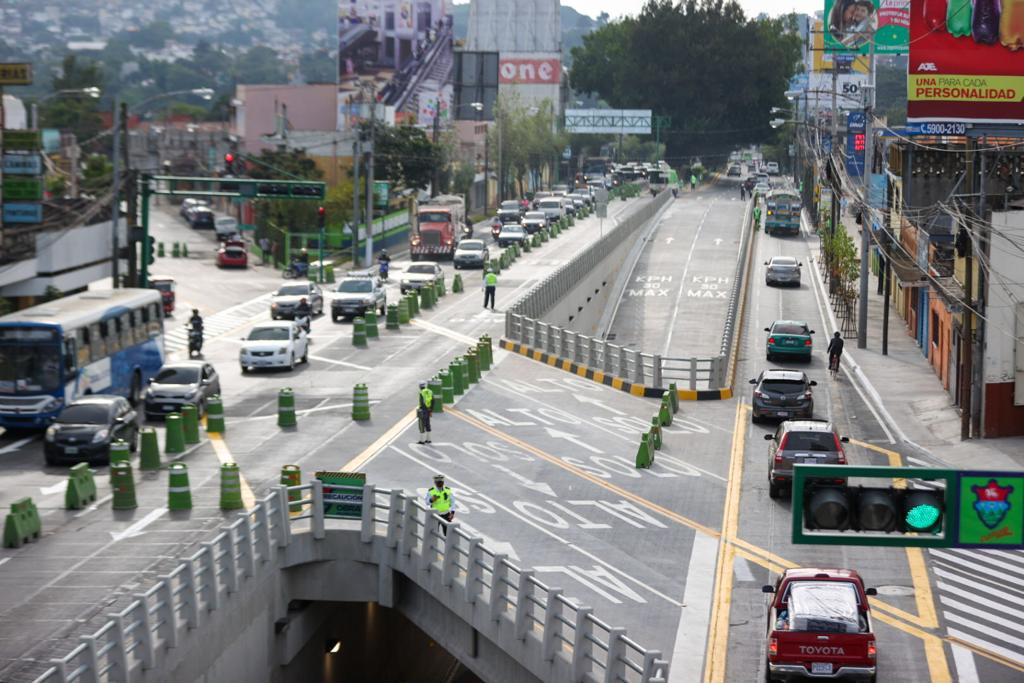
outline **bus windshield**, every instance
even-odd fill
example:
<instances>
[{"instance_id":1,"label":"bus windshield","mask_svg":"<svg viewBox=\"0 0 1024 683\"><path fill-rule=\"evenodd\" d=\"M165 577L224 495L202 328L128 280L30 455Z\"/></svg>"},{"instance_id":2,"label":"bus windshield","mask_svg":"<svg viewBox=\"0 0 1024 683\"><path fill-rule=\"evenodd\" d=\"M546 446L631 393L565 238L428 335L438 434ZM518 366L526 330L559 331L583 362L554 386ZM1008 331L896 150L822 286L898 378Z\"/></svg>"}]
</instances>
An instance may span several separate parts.
<instances>
[{"instance_id":1,"label":"bus windshield","mask_svg":"<svg viewBox=\"0 0 1024 683\"><path fill-rule=\"evenodd\" d=\"M60 367L61 352L58 345L0 345L0 394L26 394L53 393L61 388Z\"/></svg>"}]
</instances>

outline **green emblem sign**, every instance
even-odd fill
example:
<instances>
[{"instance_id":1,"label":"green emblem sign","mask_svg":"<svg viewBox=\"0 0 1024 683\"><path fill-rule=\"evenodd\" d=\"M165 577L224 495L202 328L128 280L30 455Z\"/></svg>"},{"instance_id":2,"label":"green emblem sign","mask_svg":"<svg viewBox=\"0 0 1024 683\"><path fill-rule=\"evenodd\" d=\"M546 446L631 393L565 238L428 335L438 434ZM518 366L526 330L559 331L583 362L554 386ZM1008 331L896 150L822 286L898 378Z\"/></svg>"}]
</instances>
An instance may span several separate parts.
<instances>
[{"instance_id":1,"label":"green emblem sign","mask_svg":"<svg viewBox=\"0 0 1024 683\"><path fill-rule=\"evenodd\" d=\"M373 190L374 196L374 204L375 208L387 208L389 201L389 195L390 181L385 180L381 181L375 181Z\"/></svg>"},{"instance_id":2,"label":"green emblem sign","mask_svg":"<svg viewBox=\"0 0 1024 683\"><path fill-rule=\"evenodd\" d=\"M3 196L5 200L16 201L37 201L42 199L43 189L42 179L38 177L29 177L8 175L3 177Z\"/></svg>"},{"instance_id":3,"label":"green emblem sign","mask_svg":"<svg viewBox=\"0 0 1024 683\"><path fill-rule=\"evenodd\" d=\"M38 151L41 146L41 135L39 131L25 130L5 130L3 134L3 151Z\"/></svg>"},{"instance_id":4,"label":"green emblem sign","mask_svg":"<svg viewBox=\"0 0 1024 683\"><path fill-rule=\"evenodd\" d=\"M366 478L365 473L329 472L321 471L315 473L315 478L323 482L323 495L324 517L329 518L360 519L362 512L363 490Z\"/></svg>"},{"instance_id":5,"label":"green emblem sign","mask_svg":"<svg viewBox=\"0 0 1024 683\"><path fill-rule=\"evenodd\" d=\"M1024 474L966 473L959 478L959 524L957 545L977 545L986 546L1007 545L1020 546L1024 541Z\"/></svg>"}]
</instances>

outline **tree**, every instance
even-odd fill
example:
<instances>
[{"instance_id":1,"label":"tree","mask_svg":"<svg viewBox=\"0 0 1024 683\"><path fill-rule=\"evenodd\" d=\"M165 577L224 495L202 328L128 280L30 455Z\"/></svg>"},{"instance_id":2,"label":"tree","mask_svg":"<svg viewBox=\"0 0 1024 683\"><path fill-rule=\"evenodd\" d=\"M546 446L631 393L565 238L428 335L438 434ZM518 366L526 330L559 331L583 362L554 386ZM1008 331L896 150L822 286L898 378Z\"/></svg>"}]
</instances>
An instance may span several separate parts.
<instances>
[{"instance_id":1,"label":"tree","mask_svg":"<svg viewBox=\"0 0 1024 683\"><path fill-rule=\"evenodd\" d=\"M263 149L259 156L247 162L247 175L252 178L260 179L297 180L321 180L324 174L302 150L271 150ZM262 233L269 225L280 231L313 233L317 231L317 203L304 200L260 200L256 202L257 223Z\"/></svg>"},{"instance_id":2,"label":"tree","mask_svg":"<svg viewBox=\"0 0 1024 683\"><path fill-rule=\"evenodd\" d=\"M97 100L86 96L68 94L70 95L53 97L39 106L39 115L44 126L72 132L80 142L94 136L102 129L102 122L97 110ZM69 54L63 59L60 73L54 76L51 83L53 92L64 90L78 90L89 87L104 87L104 80L102 70L98 64L90 60L80 59L73 54Z\"/></svg>"},{"instance_id":3,"label":"tree","mask_svg":"<svg viewBox=\"0 0 1024 683\"><path fill-rule=\"evenodd\" d=\"M616 108L650 108L657 114L672 116L673 125L666 138L667 156L670 160L720 152L737 144L760 142L772 132L767 122L770 107L786 105L783 94L800 58L800 39L793 29L792 18L747 20L736 0L684 0L675 5L671 0L648 0L638 17L628 17L608 24L587 35L581 47L572 50L571 85L578 90L595 93Z\"/></svg>"},{"instance_id":4,"label":"tree","mask_svg":"<svg viewBox=\"0 0 1024 683\"><path fill-rule=\"evenodd\" d=\"M407 124L392 127L377 121L375 127L374 153L375 169L375 178L391 180L395 187L425 189L432 183L436 169L444 165L445 157L440 144L435 144L423 130ZM369 122L363 122L364 133L368 130Z\"/></svg>"},{"instance_id":5,"label":"tree","mask_svg":"<svg viewBox=\"0 0 1024 683\"><path fill-rule=\"evenodd\" d=\"M315 52L302 54L299 59L299 69L306 83L333 83L337 81L337 61L327 50L319 50Z\"/></svg>"},{"instance_id":6,"label":"tree","mask_svg":"<svg viewBox=\"0 0 1024 683\"><path fill-rule=\"evenodd\" d=\"M279 84L288 82L288 76L285 66L273 49L263 46L255 46L246 52L237 59L233 67L235 80L239 84Z\"/></svg>"},{"instance_id":7,"label":"tree","mask_svg":"<svg viewBox=\"0 0 1024 683\"><path fill-rule=\"evenodd\" d=\"M136 47L148 50L159 50L164 48L167 41L173 39L174 35L174 31L169 23L165 21L156 21L134 31L126 32L126 36L130 44Z\"/></svg>"},{"instance_id":8,"label":"tree","mask_svg":"<svg viewBox=\"0 0 1024 683\"><path fill-rule=\"evenodd\" d=\"M82 178L80 186L83 193L99 196L110 189L112 182L113 170L111 162L106 156L99 154L88 155L82 170Z\"/></svg>"},{"instance_id":9,"label":"tree","mask_svg":"<svg viewBox=\"0 0 1024 683\"><path fill-rule=\"evenodd\" d=\"M524 106L519 98L514 94L500 96L495 107L495 125L488 134L488 143L495 166L500 162L501 168L499 174L504 181L503 196L513 187L515 192L521 196L527 191L527 177L532 178L535 185L543 175L545 168L551 168L552 163L557 164L561 154L568 141L568 135L556 132L554 109L548 100L537 106Z\"/></svg>"}]
</instances>

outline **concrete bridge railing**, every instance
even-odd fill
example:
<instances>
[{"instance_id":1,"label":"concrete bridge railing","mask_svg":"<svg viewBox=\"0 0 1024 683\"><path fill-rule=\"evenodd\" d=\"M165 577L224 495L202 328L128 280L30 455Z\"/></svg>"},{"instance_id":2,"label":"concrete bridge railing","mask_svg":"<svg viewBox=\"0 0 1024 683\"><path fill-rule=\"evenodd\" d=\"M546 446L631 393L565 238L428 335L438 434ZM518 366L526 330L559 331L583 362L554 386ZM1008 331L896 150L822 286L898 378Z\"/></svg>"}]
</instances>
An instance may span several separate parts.
<instances>
[{"instance_id":1,"label":"concrete bridge railing","mask_svg":"<svg viewBox=\"0 0 1024 683\"><path fill-rule=\"evenodd\" d=\"M170 648L185 647L187 639L200 637L214 613L240 601L231 599L269 574L303 562L328 560L314 549L333 531L324 515L324 490L360 501L359 538L380 568L382 605L391 570L402 573L538 680L554 683L665 683L669 665L658 650L649 650L627 637L625 629L614 627L595 616L592 609L566 597L561 589L540 582L531 570L523 569L485 547L482 539L466 533L456 521L446 527L422 502L400 490L380 489L370 485L360 489L322 484L316 480L304 486L279 488L236 519L147 590L136 594L125 610L108 615L108 621L53 664L37 681L155 681ZM289 512L289 493L301 492L300 512ZM294 540L304 537L306 547L290 553Z\"/></svg>"}]
</instances>

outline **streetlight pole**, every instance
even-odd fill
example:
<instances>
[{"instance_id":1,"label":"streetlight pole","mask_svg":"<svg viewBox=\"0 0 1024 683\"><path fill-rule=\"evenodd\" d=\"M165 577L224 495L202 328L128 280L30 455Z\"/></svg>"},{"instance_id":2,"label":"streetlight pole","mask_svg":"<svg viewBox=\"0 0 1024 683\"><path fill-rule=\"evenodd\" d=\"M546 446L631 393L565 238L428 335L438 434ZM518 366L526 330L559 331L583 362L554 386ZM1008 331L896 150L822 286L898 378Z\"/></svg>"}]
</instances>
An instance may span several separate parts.
<instances>
[{"instance_id":1,"label":"streetlight pole","mask_svg":"<svg viewBox=\"0 0 1024 683\"><path fill-rule=\"evenodd\" d=\"M368 151L366 201L366 222L367 226L366 235L365 262L368 268L372 263L373 247L373 221L374 209L373 205L374 163L375 126L376 96L372 82L369 86L370 116L370 147Z\"/></svg>"},{"instance_id":2,"label":"streetlight pole","mask_svg":"<svg viewBox=\"0 0 1024 683\"><path fill-rule=\"evenodd\" d=\"M863 349L867 346L868 288L869 271L868 264L870 251L871 231L870 207L871 203L871 179L874 150L872 118L875 104L875 44L872 39L869 49L869 91L865 107L865 159L863 171L865 206L861 211L861 231L858 314L857 327L857 347Z\"/></svg>"}]
</instances>

